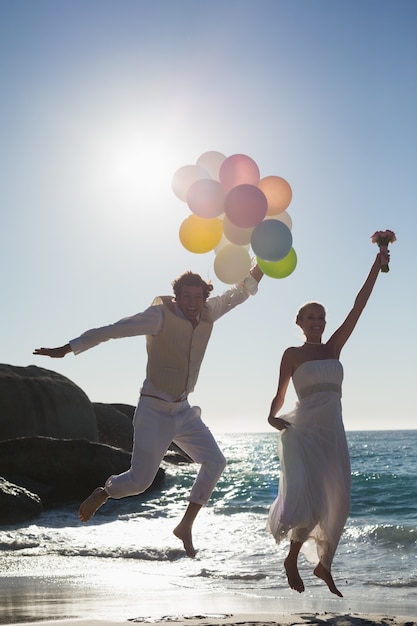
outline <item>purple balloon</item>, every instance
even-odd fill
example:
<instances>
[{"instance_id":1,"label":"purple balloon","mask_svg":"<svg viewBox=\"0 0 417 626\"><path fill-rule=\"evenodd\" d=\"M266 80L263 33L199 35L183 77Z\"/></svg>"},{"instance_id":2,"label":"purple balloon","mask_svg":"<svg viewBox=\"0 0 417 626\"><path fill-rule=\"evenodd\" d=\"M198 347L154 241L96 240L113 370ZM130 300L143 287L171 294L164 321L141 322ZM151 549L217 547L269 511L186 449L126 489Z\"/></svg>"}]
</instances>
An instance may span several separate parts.
<instances>
[{"instance_id":1,"label":"purple balloon","mask_svg":"<svg viewBox=\"0 0 417 626\"><path fill-rule=\"evenodd\" d=\"M219 182L211 179L201 179L194 182L189 188L187 194L187 204L192 212L202 217L209 218L217 217L224 212L224 207L225 191Z\"/></svg>"},{"instance_id":2,"label":"purple balloon","mask_svg":"<svg viewBox=\"0 0 417 626\"><path fill-rule=\"evenodd\" d=\"M227 194L224 203L224 211L229 220L236 226L243 228L251 228L262 222L267 212L267 199L264 193L258 187L248 184L242 184L232 188Z\"/></svg>"}]
</instances>

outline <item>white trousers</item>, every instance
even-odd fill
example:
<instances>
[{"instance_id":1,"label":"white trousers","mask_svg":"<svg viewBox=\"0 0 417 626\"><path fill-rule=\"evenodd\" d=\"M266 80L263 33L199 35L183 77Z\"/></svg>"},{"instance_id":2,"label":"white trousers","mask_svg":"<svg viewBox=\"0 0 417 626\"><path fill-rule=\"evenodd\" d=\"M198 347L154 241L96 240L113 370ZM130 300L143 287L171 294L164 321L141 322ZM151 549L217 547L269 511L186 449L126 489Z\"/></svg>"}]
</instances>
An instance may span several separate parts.
<instances>
[{"instance_id":1,"label":"white trousers","mask_svg":"<svg viewBox=\"0 0 417 626\"><path fill-rule=\"evenodd\" d=\"M205 505L226 465L226 461L212 434L201 418L201 408L189 406L188 401L171 403L147 396L141 396L133 418L134 438L130 469L122 474L110 476L105 485L105 489L111 498L118 499L144 492L152 483L162 460L172 442L176 443L182 450L201 466L188 498L190 502Z\"/></svg>"}]
</instances>

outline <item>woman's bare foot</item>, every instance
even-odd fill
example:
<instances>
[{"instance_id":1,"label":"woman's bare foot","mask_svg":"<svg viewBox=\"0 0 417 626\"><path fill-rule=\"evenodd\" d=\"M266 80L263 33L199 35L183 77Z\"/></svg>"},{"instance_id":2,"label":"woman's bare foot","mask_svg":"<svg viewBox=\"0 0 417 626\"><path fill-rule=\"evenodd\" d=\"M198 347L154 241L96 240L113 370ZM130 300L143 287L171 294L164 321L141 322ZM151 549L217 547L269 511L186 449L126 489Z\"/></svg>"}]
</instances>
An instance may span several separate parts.
<instances>
[{"instance_id":1,"label":"woman's bare foot","mask_svg":"<svg viewBox=\"0 0 417 626\"><path fill-rule=\"evenodd\" d=\"M298 568L296 563L292 562L292 560L287 557L284 562L284 565L289 585L293 589L300 593L304 592L305 589L303 581L299 573Z\"/></svg>"},{"instance_id":2,"label":"woman's bare foot","mask_svg":"<svg viewBox=\"0 0 417 626\"><path fill-rule=\"evenodd\" d=\"M98 487L83 501L79 508L78 514L79 518L83 522L87 522L95 513L108 499L108 495L104 488Z\"/></svg>"},{"instance_id":3,"label":"woman's bare foot","mask_svg":"<svg viewBox=\"0 0 417 626\"><path fill-rule=\"evenodd\" d=\"M180 523L173 531L173 534L182 541L186 553L188 557L193 558L197 555L193 545L191 528Z\"/></svg>"},{"instance_id":4,"label":"woman's bare foot","mask_svg":"<svg viewBox=\"0 0 417 626\"><path fill-rule=\"evenodd\" d=\"M325 582L331 592L340 597L343 597L342 593L338 590L335 584L331 574L322 564L320 561L314 570L314 574Z\"/></svg>"}]
</instances>

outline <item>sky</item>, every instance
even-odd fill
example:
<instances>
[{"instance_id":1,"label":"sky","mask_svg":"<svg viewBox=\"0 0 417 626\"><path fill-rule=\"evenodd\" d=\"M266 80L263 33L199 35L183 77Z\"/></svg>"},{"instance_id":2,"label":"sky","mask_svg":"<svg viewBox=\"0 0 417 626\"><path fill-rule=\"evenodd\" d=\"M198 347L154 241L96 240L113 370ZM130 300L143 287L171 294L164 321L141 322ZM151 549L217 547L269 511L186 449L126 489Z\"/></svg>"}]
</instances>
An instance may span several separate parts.
<instances>
[{"instance_id":1,"label":"sky","mask_svg":"<svg viewBox=\"0 0 417 626\"><path fill-rule=\"evenodd\" d=\"M184 249L178 235L181 222L190 215L189 207L172 192L173 173L209 151L250 156L263 176L276 175L288 181L293 193L289 208L297 267L284 279L263 278L256 295L216 323L191 403L201 406L204 420L214 432L268 431L267 414L276 389L282 352L288 346L301 345L304 336L294 322L297 309L310 299L323 303L327 311L326 340L346 317L378 251L369 239L376 230L393 229L398 239L391 247L390 273L379 275L371 298L341 356L345 374L342 403L346 430L416 429L416 219L417 2L408 0L214 0L208 3L191 0L0 0L0 185L1 219L0 242L2 323L0 329L1 363L24 367L33 364L61 373L80 387L92 401L136 404L146 365L145 337L110 341L80 355L53 360L31 354L35 348L60 346L87 330L145 310L156 295L170 295L172 281L188 269L213 282L215 296L229 288L213 273L214 252L196 254ZM283 411L292 409L297 397L290 384Z\"/></svg>"}]
</instances>

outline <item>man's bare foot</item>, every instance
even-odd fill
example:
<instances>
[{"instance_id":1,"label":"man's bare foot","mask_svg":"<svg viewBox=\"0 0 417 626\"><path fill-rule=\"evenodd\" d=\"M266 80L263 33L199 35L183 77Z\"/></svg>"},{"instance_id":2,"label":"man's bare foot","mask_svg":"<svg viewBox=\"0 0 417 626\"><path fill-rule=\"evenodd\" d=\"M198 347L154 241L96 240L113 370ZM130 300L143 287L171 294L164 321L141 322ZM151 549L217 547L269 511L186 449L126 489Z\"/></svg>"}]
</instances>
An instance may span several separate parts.
<instances>
[{"instance_id":1,"label":"man's bare foot","mask_svg":"<svg viewBox=\"0 0 417 626\"><path fill-rule=\"evenodd\" d=\"M193 545L192 538L191 528L184 526L180 523L173 531L173 534L182 541L186 553L188 557L193 558L197 555Z\"/></svg>"},{"instance_id":2,"label":"man's bare foot","mask_svg":"<svg viewBox=\"0 0 417 626\"><path fill-rule=\"evenodd\" d=\"M87 522L103 504L107 501L109 496L106 491L102 487L98 487L83 501L79 508L78 514L79 518L82 522Z\"/></svg>"},{"instance_id":3,"label":"man's bare foot","mask_svg":"<svg viewBox=\"0 0 417 626\"><path fill-rule=\"evenodd\" d=\"M322 564L320 561L314 570L314 574L325 582L331 592L340 597L343 597L342 593L338 590L335 584L331 574Z\"/></svg>"},{"instance_id":4,"label":"man's bare foot","mask_svg":"<svg viewBox=\"0 0 417 626\"><path fill-rule=\"evenodd\" d=\"M304 592L305 589L303 581L299 573L296 563L292 563L290 559L286 558L284 562L284 565L289 585L293 589L300 593Z\"/></svg>"}]
</instances>

